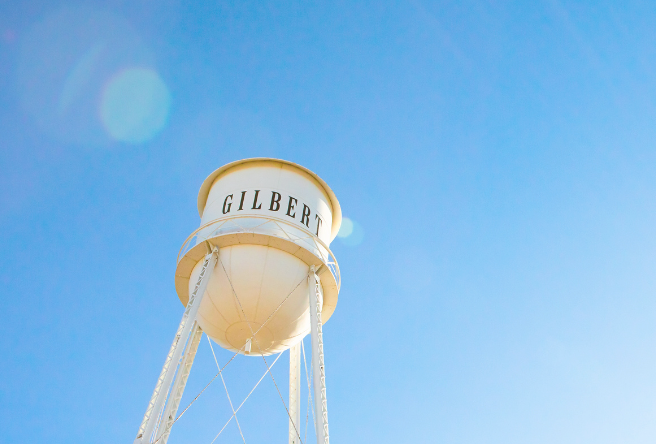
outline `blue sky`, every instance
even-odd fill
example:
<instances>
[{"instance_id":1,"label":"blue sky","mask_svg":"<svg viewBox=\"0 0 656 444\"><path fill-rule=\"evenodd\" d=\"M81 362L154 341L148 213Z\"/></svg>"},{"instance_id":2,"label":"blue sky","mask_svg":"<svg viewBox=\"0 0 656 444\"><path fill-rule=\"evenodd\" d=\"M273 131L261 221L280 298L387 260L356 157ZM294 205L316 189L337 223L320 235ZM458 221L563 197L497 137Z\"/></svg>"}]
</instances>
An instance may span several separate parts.
<instances>
[{"instance_id":1,"label":"blue sky","mask_svg":"<svg viewBox=\"0 0 656 444\"><path fill-rule=\"evenodd\" d=\"M332 244L343 273L338 310L325 327L330 436L334 443L652 443L656 434L656 234L656 27L656 5L649 2L328 2L309 5L289 2L5 2L0 5L0 284L4 314L0 329L0 439L6 443L132 442L183 310L173 287L176 254L185 239L199 224L195 197L204 178L218 166L244 157L271 156L295 161L315 171L330 184L357 230ZM215 381L176 425L169 443L210 443L230 413L220 381ZM287 419L271 380L266 380L238 416L248 443L286 440ZM234 398L241 399L263 373L263 362L246 357L229 366L225 378ZM182 404L187 404L216 373L209 347L204 339ZM286 392L286 354L273 373ZM216 442L241 442L233 423ZM218 361L226 362L230 353L218 350Z\"/></svg>"}]
</instances>

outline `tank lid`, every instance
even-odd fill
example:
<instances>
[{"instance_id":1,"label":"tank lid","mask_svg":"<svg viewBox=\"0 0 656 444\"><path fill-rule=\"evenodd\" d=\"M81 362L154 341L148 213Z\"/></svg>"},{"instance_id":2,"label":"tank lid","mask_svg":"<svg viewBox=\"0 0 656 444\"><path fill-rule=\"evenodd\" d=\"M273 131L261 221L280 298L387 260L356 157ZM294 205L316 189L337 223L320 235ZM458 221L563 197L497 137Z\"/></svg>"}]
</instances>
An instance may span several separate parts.
<instances>
[{"instance_id":1,"label":"tank lid","mask_svg":"<svg viewBox=\"0 0 656 444\"><path fill-rule=\"evenodd\" d=\"M226 171L238 165L251 162L265 161L269 161L273 163L279 163L293 166L307 173L315 179L321 186L329 197L332 208L332 223L331 242L335 238L340 227L342 219L341 207L334 193L324 180L312 171L298 164L289 161L273 158L262 157L256 158L243 159L229 163L219 168L210 174L205 180L200 188L197 201L199 214L201 218L208 198L211 187L217 177Z\"/></svg>"}]
</instances>

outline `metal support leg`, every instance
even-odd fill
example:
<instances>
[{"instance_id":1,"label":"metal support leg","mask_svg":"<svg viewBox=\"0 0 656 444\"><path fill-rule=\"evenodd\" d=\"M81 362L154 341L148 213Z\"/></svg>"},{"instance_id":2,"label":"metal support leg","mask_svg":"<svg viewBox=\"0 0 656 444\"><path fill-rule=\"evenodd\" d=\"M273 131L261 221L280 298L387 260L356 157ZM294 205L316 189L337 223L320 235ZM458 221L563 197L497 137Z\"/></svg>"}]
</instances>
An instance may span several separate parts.
<instances>
[{"instance_id":1,"label":"metal support leg","mask_svg":"<svg viewBox=\"0 0 656 444\"><path fill-rule=\"evenodd\" d=\"M321 312L322 292L319 277L315 274L315 266L311 266L308 278L312 350L313 377L315 410L315 423L317 439L317 444L329 444L328 420L327 409L324 357L322 331Z\"/></svg>"},{"instance_id":2,"label":"metal support leg","mask_svg":"<svg viewBox=\"0 0 656 444\"><path fill-rule=\"evenodd\" d=\"M172 388L170 397L167 403L163 418L162 429L159 436L158 444L166 444L171 431L171 428L175 420L178 409L193 363L202 335L202 330L195 320L192 330L192 337L183 357Z\"/></svg>"},{"instance_id":3,"label":"metal support leg","mask_svg":"<svg viewBox=\"0 0 656 444\"><path fill-rule=\"evenodd\" d=\"M289 414L290 418L289 425L289 444L300 444L300 394L300 381L301 345L299 342L298 344L290 348L289 397Z\"/></svg>"},{"instance_id":4,"label":"metal support leg","mask_svg":"<svg viewBox=\"0 0 656 444\"><path fill-rule=\"evenodd\" d=\"M209 279L218 260L218 248L214 247L212 252L206 255L197 283L190 297L172 345L166 359L161 373L141 424L134 444L151 443L151 437L159 424L161 418L160 414L165 405L179 362L195 323L197 311L208 284Z\"/></svg>"}]
</instances>

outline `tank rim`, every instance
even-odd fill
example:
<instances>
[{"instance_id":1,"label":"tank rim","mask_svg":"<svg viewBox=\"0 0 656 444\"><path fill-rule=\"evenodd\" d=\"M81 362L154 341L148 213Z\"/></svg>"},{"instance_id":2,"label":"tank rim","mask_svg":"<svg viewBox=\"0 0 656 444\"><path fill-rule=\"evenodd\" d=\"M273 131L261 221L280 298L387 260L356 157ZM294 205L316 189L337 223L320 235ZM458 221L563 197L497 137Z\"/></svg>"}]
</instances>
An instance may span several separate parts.
<instances>
[{"instance_id":1,"label":"tank rim","mask_svg":"<svg viewBox=\"0 0 656 444\"><path fill-rule=\"evenodd\" d=\"M255 158L250 158L234 161L222 166L211 173L204 181L200 188L197 201L199 215L202 217L207 200L209 195L210 189L216 178L226 171L236 166L247 163L261 161L268 161L276 163L280 163L293 166L307 173L319 183L329 197L333 215L332 219L331 242L334 240L341 225L342 217L341 207L334 193L324 180L320 178L317 174L307 168L293 162L281 159L265 157L259 157Z\"/></svg>"}]
</instances>

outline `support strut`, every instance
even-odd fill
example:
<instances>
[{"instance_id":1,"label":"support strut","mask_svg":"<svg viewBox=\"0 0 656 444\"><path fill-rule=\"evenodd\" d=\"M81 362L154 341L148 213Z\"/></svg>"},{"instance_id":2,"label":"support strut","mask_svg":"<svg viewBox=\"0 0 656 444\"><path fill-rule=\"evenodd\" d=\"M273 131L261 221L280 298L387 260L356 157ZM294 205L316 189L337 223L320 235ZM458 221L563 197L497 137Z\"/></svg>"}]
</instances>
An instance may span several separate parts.
<instances>
[{"instance_id":1,"label":"support strut","mask_svg":"<svg viewBox=\"0 0 656 444\"><path fill-rule=\"evenodd\" d=\"M175 421L180 402L188 379L203 332L200 326L194 320L194 327L192 327L192 334L190 342L183 357L172 388L170 396L165 409L161 426L163 429L157 441L160 444L166 444L171 431L171 427Z\"/></svg>"},{"instance_id":2,"label":"support strut","mask_svg":"<svg viewBox=\"0 0 656 444\"><path fill-rule=\"evenodd\" d=\"M300 444L300 402L301 393L300 390L301 372L300 374L301 342L290 348L289 389L289 444Z\"/></svg>"},{"instance_id":3,"label":"support strut","mask_svg":"<svg viewBox=\"0 0 656 444\"><path fill-rule=\"evenodd\" d=\"M313 376L315 411L315 424L317 440L317 444L329 444L328 419L327 408L324 356L323 345L321 313L322 303L322 292L320 280L316 273L315 267L311 266L308 278L308 287L310 307L311 334L312 352Z\"/></svg>"},{"instance_id":4,"label":"support strut","mask_svg":"<svg viewBox=\"0 0 656 444\"><path fill-rule=\"evenodd\" d=\"M206 255L194 290L191 294L180 324L177 331L152 395L136 437L134 444L149 444L153 438L153 434L157 432L162 418L164 418L162 411L166 404L174 377L178 373L183 373L187 363L190 369L195 351L192 346L197 332L196 315L214 268L218 260L218 247L213 247L212 251ZM178 372L179 363L186 347L189 351L185 356L185 364ZM193 337L191 341L189 339L193 332ZM161 432L166 433L166 428ZM170 413L171 409L166 410Z\"/></svg>"}]
</instances>

